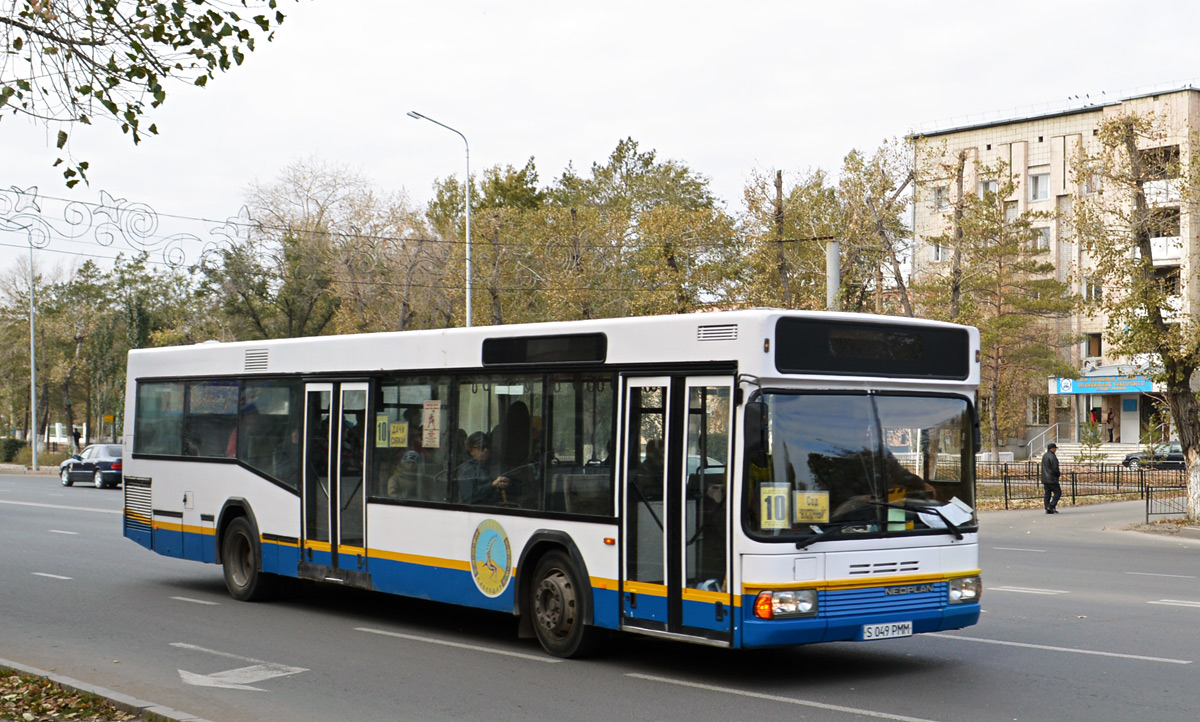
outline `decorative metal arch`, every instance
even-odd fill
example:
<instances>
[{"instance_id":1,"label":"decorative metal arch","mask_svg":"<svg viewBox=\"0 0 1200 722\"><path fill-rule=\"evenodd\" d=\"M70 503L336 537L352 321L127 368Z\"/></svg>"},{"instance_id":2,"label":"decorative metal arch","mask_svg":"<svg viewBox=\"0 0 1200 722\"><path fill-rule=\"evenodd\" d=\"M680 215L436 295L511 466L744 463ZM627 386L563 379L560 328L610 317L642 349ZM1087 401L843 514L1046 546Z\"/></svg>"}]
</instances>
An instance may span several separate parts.
<instances>
[{"instance_id":1,"label":"decorative metal arch","mask_svg":"<svg viewBox=\"0 0 1200 722\"><path fill-rule=\"evenodd\" d=\"M54 239L85 240L91 236L98 245L108 248L127 248L135 252L158 256L165 265L177 268L189 265L189 250L193 253L193 263L205 261L209 256L248 240L254 225L247 208L243 206L237 215L228 217L222 224L191 218L188 222L213 224L206 237L186 232L159 236L159 214L147 204L115 198L106 191L99 191L99 202L95 204L78 201L65 201L61 219L42 212L37 185L23 189L13 186L6 190L0 190L0 229L26 232L31 246L35 248L48 248Z\"/></svg>"}]
</instances>

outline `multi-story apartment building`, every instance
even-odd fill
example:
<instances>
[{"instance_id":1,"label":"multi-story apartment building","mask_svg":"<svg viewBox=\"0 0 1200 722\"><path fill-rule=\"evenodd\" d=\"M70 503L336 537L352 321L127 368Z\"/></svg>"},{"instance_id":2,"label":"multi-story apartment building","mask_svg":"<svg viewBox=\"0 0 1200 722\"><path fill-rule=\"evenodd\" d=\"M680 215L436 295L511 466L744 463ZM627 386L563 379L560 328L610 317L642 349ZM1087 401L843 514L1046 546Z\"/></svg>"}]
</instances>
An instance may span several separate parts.
<instances>
[{"instance_id":1,"label":"multi-story apartment building","mask_svg":"<svg viewBox=\"0 0 1200 722\"><path fill-rule=\"evenodd\" d=\"M987 189L996 190L996 180L980 173L980 168L1004 166L1016 191L1006 200L1006 213L1019 214L1027 210L1046 212L1034 225L1037 232L1033 242L1045 250L1059 280L1068 283L1086 301L1121 289L1103 289L1090 273L1094 261L1074 238L1070 221L1074 204L1094 190L1092 180L1074 172L1075 159L1081 154L1094 155L1099 149L1099 130L1103 119L1132 112L1166 119L1167 137L1153 142L1164 154L1187 158L1200 124L1200 89L1187 86L1115 100L1074 106L1004 119L913 133L919 181L915 192L913 278L939 273L949 261L948 249L931 240L945 234L960 182L963 193L981 193ZM1067 361L1078 370L1078 378L1052 378L1040 384L1042 391L1028 398L1025 433L1006 441L1006 449L1023 457L1030 443L1040 447L1048 440L1078 440L1081 425L1088 420L1104 423L1112 411L1115 441L1138 444L1161 408L1147 370L1148 359L1117 358L1109 352L1105 331L1108 319L1093 308L1062 320L1060 330L1078 341L1069 347ZM1200 266L1200 228L1168 178L1147 190L1149 198L1171 222L1152 239L1155 273L1175 291L1173 314L1200 313L1200 283L1188 283ZM927 169L955 167L960 153L966 157L962 173L950 176Z\"/></svg>"}]
</instances>

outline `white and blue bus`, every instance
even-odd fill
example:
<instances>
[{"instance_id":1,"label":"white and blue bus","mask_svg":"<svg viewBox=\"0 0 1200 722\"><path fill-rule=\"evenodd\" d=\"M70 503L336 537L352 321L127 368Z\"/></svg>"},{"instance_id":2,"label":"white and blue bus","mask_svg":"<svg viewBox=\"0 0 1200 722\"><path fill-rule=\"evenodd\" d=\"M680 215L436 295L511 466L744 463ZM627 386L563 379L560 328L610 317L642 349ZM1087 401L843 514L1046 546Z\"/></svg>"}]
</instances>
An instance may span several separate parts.
<instances>
[{"instance_id":1,"label":"white and blue bus","mask_svg":"<svg viewBox=\"0 0 1200 722\"><path fill-rule=\"evenodd\" d=\"M979 378L979 335L972 327L896 317L761 309L718 313L227 343L131 351L128 359L124 536L162 555L221 564L229 593L238 600L266 599L284 578L313 580L515 614L523 636L535 636L549 653L570 658L585 653L605 629L736 648L889 638L966 627L978 621L981 594L974 470L980 430L973 399Z\"/></svg>"}]
</instances>

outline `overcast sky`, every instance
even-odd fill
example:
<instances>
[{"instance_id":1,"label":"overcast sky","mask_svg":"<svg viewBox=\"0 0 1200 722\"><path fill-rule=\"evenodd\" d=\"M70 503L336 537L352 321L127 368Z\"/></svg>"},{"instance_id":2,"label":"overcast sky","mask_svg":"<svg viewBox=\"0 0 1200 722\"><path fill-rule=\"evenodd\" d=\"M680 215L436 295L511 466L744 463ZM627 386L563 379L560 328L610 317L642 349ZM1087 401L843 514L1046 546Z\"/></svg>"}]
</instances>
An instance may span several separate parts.
<instances>
[{"instance_id":1,"label":"overcast sky","mask_svg":"<svg viewBox=\"0 0 1200 722\"><path fill-rule=\"evenodd\" d=\"M272 43L261 43L245 64L202 88L171 85L166 105L149 119L161 132L136 147L109 123L72 130L74 155L91 162L90 186L66 191L54 160L54 131L7 114L0 123L0 188L37 186L42 195L98 202L102 194L146 204L162 214L222 220L239 212L248 184L269 181L288 163L311 155L361 171L380 191L405 190L418 206L429 200L434 179L465 172L464 143L449 131L404 115L414 109L467 135L473 171L535 158L543 186L572 162L583 173L627 137L706 176L732 212L740 209L742 187L753 170L837 169L850 149L872 150L884 140L930 123L1057 109L1074 95L1112 98L1200 78L1200 44L1194 41L1200 6L1192 2L892 2L674 1L648 0L482 2L458 0L279 0L287 18ZM55 240L39 257L56 264L64 251L111 254L90 239L86 245ZM29 253L0 245L0 270ZM23 237L0 231L0 244L23 244ZM208 226L179 221L189 232L207 236ZM44 210L62 213L47 200Z\"/></svg>"}]
</instances>

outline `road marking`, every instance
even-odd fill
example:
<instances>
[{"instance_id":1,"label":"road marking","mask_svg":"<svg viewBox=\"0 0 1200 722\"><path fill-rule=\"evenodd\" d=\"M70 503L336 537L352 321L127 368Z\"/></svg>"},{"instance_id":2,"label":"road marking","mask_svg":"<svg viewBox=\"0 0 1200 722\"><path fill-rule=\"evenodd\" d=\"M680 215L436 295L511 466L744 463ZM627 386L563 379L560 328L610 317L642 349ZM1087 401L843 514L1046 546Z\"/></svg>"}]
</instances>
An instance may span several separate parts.
<instances>
[{"instance_id":1,"label":"road marking","mask_svg":"<svg viewBox=\"0 0 1200 722\"><path fill-rule=\"evenodd\" d=\"M32 575L61 580L71 580L71 577L47 573L33 572Z\"/></svg>"},{"instance_id":2,"label":"road marking","mask_svg":"<svg viewBox=\"0 0 1200 722\"><path fill-rule=\"evenodd\" d=\"M249 666L203 675L179 669L180 678L186 683L197 686L244 690L249 691L267 691L250 684L273 678L297 674L310 670L255 659L209 649L185 643L170 643L173 647L203 652L222 657L253 663Z\"/></svg>"},{"instance_id":3,"label":"road marking","mask_svg":"<svg viewBox=\"0 0 1200 722\"><path fill-rule=\"evenodd\" d=\"M1036 553L1045 553L1046 550L1040 549L1019 548L1001 547L993 547L994 550L1011 551L1025 552Z\"/></svg>"},{"instance_id":4,"label":"road marking","mask_svg":"<svg viewBox=\"0 0 1200 722\"><path fill-rule=\"evenodd\" d=\"M68 535L78 535L78 532L67 531L54 529L50 529L49 532L52 533Z\"/></svg>"},{"instance_id":5,"label":"road marking","mask_svg":"<svg viewBox=\"0 0 1200 722\"><path fill-rule=\"evenodd\" d=\"M23 502L4 500L0 500L0 504L5 504L21 506L27 506L44 508L81 511L119 515L123 514L123 510L117 510L93 508L65 505L28 502Z\"/></svg>"},{"instance_id":6,"label":"road marking","mask_svg":"<svg viewBox=\"0 0 1200 722\"><path fill-rule=\"evenodd\" d=\"M373 634L463 649L519 658L531 661L546 663L561 663L562 659L549 657L544 655L533 655L482 646L449 641L433 638L362 627L356 627L354 630Z\"/></svg>"},{"instance_id":7,"label":"road marking","mask_svg":"<svg viewBox=\"0 0 1200 722\"><path fill-rule=\"evenodd\" d=\"M1184 665L1194 663L1190 660L1186 660L1116 653L1082 649L995 640L941 633L931 633L923 636L1006 646L1098 656L1118 658L1142 661L1149 661Z\"/></svg>"},{"instance_id":8,"label":"road marking","mask_svg":"<svg viewBox=\"0 0 1200 722\"><path fill-rule=\"evenodd\" d=\"M637 673L627 673L626 676L644 680L745 697L783 703L798 706L870 717L905 722L932 722L931 720L844 706L782 696L753 692L737 689Z\"/></svg>"},{"instance_id":9,"label":"road marking","mask_svg":"<svg viewBox=\"0 0 1200 722\"><path fill-rule=\"evenodd\" d=\"M1133 575L1159 577L1189 579L1195 579L1198 577L1191 575L1180 575L1172 574L1154 573L1132 572L1126 572L1126 574Z\"/></svg>"},{"instance_id":10,"label":"road marking","mask_svg":"<svg viewBox=\"0 0 1200 722\"><path fill-rule=\"evenodd\" d=\"M219 606L221 603L206 600L202 600L178 596L174 596L170 599L196 604L205 605Z\"/></svg>"},{"instance_id":11,"label":"road marking","mask_svg":"<svg viewBox=\"0 0 1200 722\"><path fill-rule=\"evenodd\" d=\"M1046 595L1053 595L1070 594L1068 591L1018 587L1002 586L988 587L988 591L1000 591Z\"/></svg>"},{"instance_id":12,"label":"road marking","mask_svg":"<svg viewBox=\"0 0 1200 722\"><path fill-rule=\"evenodd\" d=\"M1200 608L1200 602L1192 601L1162 599L1164 600L1150 601L1147 603L1151 604Z\"/></svg>"}]
</instances>

